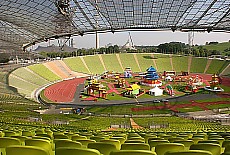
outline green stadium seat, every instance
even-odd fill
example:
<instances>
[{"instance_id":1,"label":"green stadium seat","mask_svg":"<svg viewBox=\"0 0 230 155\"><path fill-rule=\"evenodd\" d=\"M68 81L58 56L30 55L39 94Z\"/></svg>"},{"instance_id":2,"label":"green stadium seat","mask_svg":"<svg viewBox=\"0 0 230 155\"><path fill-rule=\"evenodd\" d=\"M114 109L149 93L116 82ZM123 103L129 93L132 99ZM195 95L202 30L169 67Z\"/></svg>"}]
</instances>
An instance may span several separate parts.
<instances>
[{"instance_id":1,"label":"green stadium seat","mask_svg":"<svg viewBox=\"0 0 230 155\"><path fill-rule=\"evenodd\" d=\"M202 150L209 151L214 155L220 155L221 151L221 148L219 144L204 143L200 143L198 144L194 144L190 146L190 150Z\"/></svg>"},{"instance_id":2,"label":"green stadium seat","mask_svg":"<svg viewBox=\"0 0 230 155\"><path fill-rule=\"evenodd\" d=\"M87 139L87 137L86 136L74 135L76 136L72 136L71 139L74 141L82 139Z\"/></svg>"},{"instance_id":3,"label":"green stadium seat","mask_svg":"<svg viewBox=\"0 0 230 155\"><path fill-rule=\"evenodd\" d=\"M25 140L29 139L29 137L25 136L12 136L12 138L16 138L20 140L21 144L21 145L25 145Z\"/></svg>"},{"instance_id":4,"label":"green stadium seat","mask_svg":"<svg viewBox=\"0 0 230 155\"><path fill-rule=\"evenodd\" d=\"M119 140L111 139L103 139L105 140L101 140L100 142L104 142L114 144L119 151L121 147L121 145Z\"/></svg>"},{"instance_id":5,"label":"green stadium seat","mask_svg":"<svg viewBox=\"0 0 230 155\"><path fill-rule=\"evenodd\" d=\"M53 135L54 139L68 139L70 138L66 135L62 134L55 134L57 135Z\"/></svg>"},{"instance_id":6,"label":"green stadium seat","mask_svg":"<svg viewBox=\"0 0 230 155\"><path fill-rule=\"evenodd\" d=\"M96 141L96 142L100 142L102 140L107 139L105 137L101 136L94 136L89 138Z\"/></svg>"},{"instance_id":7,"label":"green stadium seat","mask_svg":"<svg viewBox=\"0 0 230 155\"><path fill-rule=\"evenodd\" d=\"M200 150L189 150L185 151L174 151L176 152L169 151L164 154L165 155L212 155L212 153L208 151Z\"/></svg>"},{"instance_id":8,"label":"green stadium seat","mask_svg":"<svg viewBox=\"0 0 230 155\"><path fill-rule=\"evenodd\" d=\"M5 148L12 145L21 145L21 143L19 139L10 137L0 137L0 150L2 155L5 155Z\"/></svg>"},{"instance_id":9,"label":"green stadium seat","mask_svg":"<svg viewBox=\"0 0 230 155\"><path fill-rule=\"evenodd\" d=\"M125 143L121 145L121 150L150 150L150 148L149 144L141 143Z\"/></svg>"},{"instance_id":10,"label":"green stadium seat","mask_svg":"<svg viewBox=\"0 0 230 155\"><path fill-rule=\"evenodd\" d=\"M49 153L44 149L39 147L33 146L21 146L13 145L6 148L6 155L49 155Z\"/></svg>"},{"instance_id":11,"label":"green stadium seat","mask_svg":"<svg viewBox=\"0 0 230 155\"><path fill-rule=\"evenodd\" d=\"M198 137L194 137L192 138L187 139L189 140L193 140L194 144L196 144L200 141L203 141L204 139L205 138Z\"/></svg>"},{"instance_id":12,"label":"green stadium seat","mask_svg":"<svg viewBox=\"0 0 230 155\"><path fill-rule=\"evenodd\" d=\"M163 143L169 143L169 141L167 140L151 140L149 141L150 149L154 151L156 146L157 145Z\"/></svg>"},{"instance_id":13,"label":"green stadium seat","mask_svg":"<svg viewBox=\"0 0 230 155\"><path fill-rule=\"evenodd\" d=\"M101 154L105 155L109 155L111 153L109 152L116 151L117 149L116 145L110 143L104 142L96 142L94 143L90 143L88 144L88 148L93 149L94 149L98 150Z\"/></svg>"},{"instance_id":14,"label":"green stadium seat","mask_svg":"<svg viewBox=\"0 0 230 155\"><path fill-rule=\"evenodd\" d=\"M122 137L113 137L109 138L112 139L119 140L121 144L125 143L126 139L126 137L125 139L122 135Z\"/></svg>"},{"instance_id":15,"label":"green stadium seat","mask_svg":"<svg viewBox=\"0 0 230 155\"><path fill-rule=\"evenodd\" d=\"M55 143L55 149L62 147L72 147L81 148L82 146L83 145L79 142L77 142L67 139L59 139L61 140L57 140Z\"/></svg>"},{"instance_id":16,"label":"green stadium seat","mask_svg":"<svg viewBox=\"0 0 230 155\"><path fill-rule=\"evenodd\" d=\"M127 140L139 140L145 142L145 139L141 137L128 137Z\"/></svg>"},{"instance_id":17,"label":"green stadium seat","mask_svg":"<svg viewBox=\"0 0 230 155\"><path fill-rule=\"evenodd\" d=\"M185 150L189 150L191 145L195 143L191 140L177 140L173 142L176 143L180 143L184 145L185 146Z\"/></svg>"},{"instance_id":18,"label":"green stadium seat","mask_svg":"<svg viewBox=\"0 0 230 155\"><path fill-rule=\"evenodd\" d=\"M225 144L227 145L225 145L224 153L230 153L230 145Z\"/></svg>"},{"instance_id":19,"label":"green stadium seat","mask_svg":"<svg viewBox=\"0 0 230 155\"><path fill-rule=\"evenodd\" d=\"M163 143L156 145L155 150L155 151L157 154L158 155L163 155L168 151L181 151L185 150L185 146L183 144L177 143Z\"/></svg>"},{"instance_id":20,"label":"green stadium seat","mask_svg":"<svg viewBox=\"0 0 230 155\"><path fill-rule=\"evenodd\" d=\"M145 141L141 140L126 140L125 143L145 143Z\"/></svg>"},{"instance_id":21,"label":"green stadium seat","mask_svg":"<svg viewBox=\"0 0 230 155\"><path fill-rule=\"evenodd\" d=\"M219 144L220 146L220 143L216 140L202 140L204 141L199 141L198 144L201 143L208 143Z\"/></svg>"},{"instance_id":22,"label":"green stadium seat","mask_svg":"<svg viewBox=\"0 0 230 155\"><path fill-rule=\"evenodd\" d=\"M118 151L114 151L109 154L111 155L158 155L154 152L145 150L120 150Z\"/></svg>"},{"instance_id":23,"label":"green stadium seat","mask_svg":"<svg viewBox=\"0 0 230 155\"><path fill-rule=\"evenodd\" d=\"M220 138L215 138L211 137L213 138L209 138L209 140L215 140L219 142L220 146L222 146L222 144L225 140L226 139L219 137Z\"/></svg>"},{"instance_id":24,"label":"green stadium seat","mask_svg":"<svg viewBox=\"0 0 230 155\"><path fill-rule=\"evenodd\" d=\"M149 141L154 140L166 140L163 138L157 137L155 138L149 138L148 141L149 144ZM168 141L168 140L167 139L167 141Z\"/></svg>"},{"instance_id":25,"label":"green stadium seat","mask_svg":"<svg viewBox=\"0 0 230 155\"><path fill-rule=\"evenodd\" d=\"M55 150L55 155L101 155L99 151L94 149L80 148L63 147L62 147Z\"/></svg>"},{"instance_id":26,"label":"green stadium seat","mask_svg":"<svg viewBox=\"0 0 230 155\"><path fill-rule=\"evenodd\" d=\"M15 133L17 132L12 131L4 131L4 137L9 137L18 135Z\"/></svg>"},{"instance_id":27,"label":"green stadium seat","mask_svg":"<svg viewBox=\"0 0 230 155\"><path fill-rule=\"evenodd\" d=\"M30 131L25 131L27 130L23 131L22 132L22 136L25 136L30 137L34 136L34 133Z\"/></svg>"},{"instance_id":28,"label":"green stadium seat","mask_svg":"<svg viewBox=\"0 0 230 155\"><path fill-rule=\"evenodd\" d=\"M44 140L51 141L51 139L47 137L41 136L33 136L32 139L40 139Z\"/></svg>"},{"instance_id":29,"label":"green stadium seat","mask_svg":"<svg viewBox=\"0 0 230 155\"><path fill-rule=\"evenodd\" d=\"M41 129L37 129L35 132L35 134L44 134L45 132L43 128Z\"/></svg>"},{"instance_id":30,"label":"green stadium seat","mask_svg":"<svg viewBox=\"0 0 230 155\"><path fill-rule=\"evenodd\" d=\"M89 143L93 143L97 141L89 139L78 139L80 140L76 140L76 141L81 143L83 148L87 148Z\"/></svg>"},{"instance_id":31,"label":"green stadium seat","mask_svg":"<svg viewBox=\"0 0 230 155\"><path fill-rule=\"evenodd\" d=\"M46 137L50 139L54 138L50 135L45 133L46 134L37 134L34 136L44 137Z\"/></svg>"},{"instance_id":32,"label":"green stadium seat","mask_svg":"<svg viewBox=\"0 0 230 155\"><path fill-rule=\"evenodd\" d=\"M225 146L230 145L230 140L225 140L224 142L223 140L222 147L227 147Z\"/></svg>"},{"instance_id":33,"label":"green stadium seat","mask_svg":"<svg viewBox=\"0 0 230 155\"><path fill-rule=\"evenodd\" d=\"M52 145L50 141L42 139L27 139L29 140L25 140L25 145L28 146L36 146L44 149L48 151L50 154L50 155L54 154L52 152Z\"/></svg>"},{"instance_id":34,"label":"green stadium seat","mask_svg":"<svg viewBox=\"0 0 230 155\"><path fill-rule=\"evenodd\" d=\"M151 138L157 138L157 136L155 135L146 135L144 136L145 142L146 143L148 143L148 140Z\"/></svg>"},{"instance_id":35,"label":"green stadium seat","mask_svg":"<svg viewBox=\"0 0 230 155\"><path fill-rule=\"evenodd\" d=\"M93 134L91 133L83 133L79 134L82 136L86 136L88 140L89 139L91 139L89 138L93 136Z\"/></svg>"},{"instance_id":36,"label":"green stadium seat","mask_svg":"<svg viewBox=\"0 0 230 155\"><path fill-rule=\"evenodd\" d=\"M180 137L172 137L174 138L170 138L167 140L171 143L178 140L184 140L184 138Z\"/></svg>"}]
</instances>

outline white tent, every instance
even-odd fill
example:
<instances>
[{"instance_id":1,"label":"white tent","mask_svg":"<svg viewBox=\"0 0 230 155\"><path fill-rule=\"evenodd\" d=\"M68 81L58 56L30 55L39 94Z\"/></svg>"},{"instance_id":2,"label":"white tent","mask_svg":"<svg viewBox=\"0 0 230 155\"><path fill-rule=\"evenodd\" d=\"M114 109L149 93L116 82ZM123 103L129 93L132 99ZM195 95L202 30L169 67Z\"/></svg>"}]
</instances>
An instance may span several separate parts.
<instances>
[{"instance_id":1,"label":"white tent","mask_svg":"<svg viewBox=\"0 0 230 155\"><path fill-rule=\"evenodd\" d=\"M165 79L165 81L173 81L173 78L171 76L167 76Z\"/></svg>"},{"instance_id":2,"label":"white tent","mask_svg":"<svg viewBox=\"0 0 230 155\"><path fill-rule=\"evenodd\" d=\"M159 88L157 86L149 90L149 93L150 95L159 96L163 95L163 90Z\"/></svg>"}]
</instances>

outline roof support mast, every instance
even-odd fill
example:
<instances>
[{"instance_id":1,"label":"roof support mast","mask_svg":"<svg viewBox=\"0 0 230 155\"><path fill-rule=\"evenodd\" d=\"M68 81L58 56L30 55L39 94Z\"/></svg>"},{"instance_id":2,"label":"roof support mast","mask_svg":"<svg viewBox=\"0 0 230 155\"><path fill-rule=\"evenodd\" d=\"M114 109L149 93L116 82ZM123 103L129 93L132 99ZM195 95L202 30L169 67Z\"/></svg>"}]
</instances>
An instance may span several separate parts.
<instances>
[{"instance_id":1,"label":"roof support mast","mask_svg":"<svg viewBox=\"0 0 230 155\"><path fill-rule=\"evenodd\" d=\"M99 40L98 27L99 26L98 23L98 15L99 17L98 11L97 0L95 0L96 6L96 12L95 16L96 22L96 50L100 49L99 48Z\"/></svg>"}]
</instances>

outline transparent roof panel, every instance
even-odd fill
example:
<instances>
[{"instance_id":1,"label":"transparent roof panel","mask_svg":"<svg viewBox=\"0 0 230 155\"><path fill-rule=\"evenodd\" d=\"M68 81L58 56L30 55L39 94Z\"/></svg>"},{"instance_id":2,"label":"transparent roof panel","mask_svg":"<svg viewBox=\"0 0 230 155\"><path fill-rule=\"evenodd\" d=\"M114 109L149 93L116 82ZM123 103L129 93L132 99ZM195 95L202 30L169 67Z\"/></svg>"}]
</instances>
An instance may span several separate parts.
<instances>
[{"instance_id":1,"label":"transparent roof panel","mask_svg":"<svg viewBox=\"0 0 230 155\"><path fill-rule=\"evenodd\" d=\"M55 38L59 36L72 35L80 35L98 31L109 31L125 29L140 29L162 30L167 29L178 30L182 30L186 29L190 31L201 29L206 30L230 31L230 0L0 0L0 48L20 48L26 45L31 45L37 42L43 41L49 38Z\"/></svg>"}]
</instances>

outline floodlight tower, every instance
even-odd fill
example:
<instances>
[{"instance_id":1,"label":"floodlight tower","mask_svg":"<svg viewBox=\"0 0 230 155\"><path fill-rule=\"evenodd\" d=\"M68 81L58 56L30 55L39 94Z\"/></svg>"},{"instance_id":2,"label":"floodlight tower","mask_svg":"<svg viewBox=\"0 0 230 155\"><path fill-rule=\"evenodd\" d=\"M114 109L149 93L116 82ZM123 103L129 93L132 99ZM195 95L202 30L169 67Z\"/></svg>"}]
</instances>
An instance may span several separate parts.
<instances>
[{"instance_id":1,"label":"floodlight tower","mask_svg":"<svg viewBox=\"0 0 230 155\"><path fill-rule=\"evenodd\" d=\"M95 16L96 24L96 50L99 49L99 40L98 27L99 26L98 21L99 16L98 9L97 0L95 0L96 6L96 12Z\"/></svg>"},{"instance_id":2,"label":"floodlight tower","mask_svg":"<svg viewBox=\"0 0 230 155\"><path fill-rule=\"evenodd\" d=\"M189 33L188 31L188 38L189 50L189 54L191 54L191 48L194 44L194 31L190 31Z\"/></svg>"}]
</instances>

